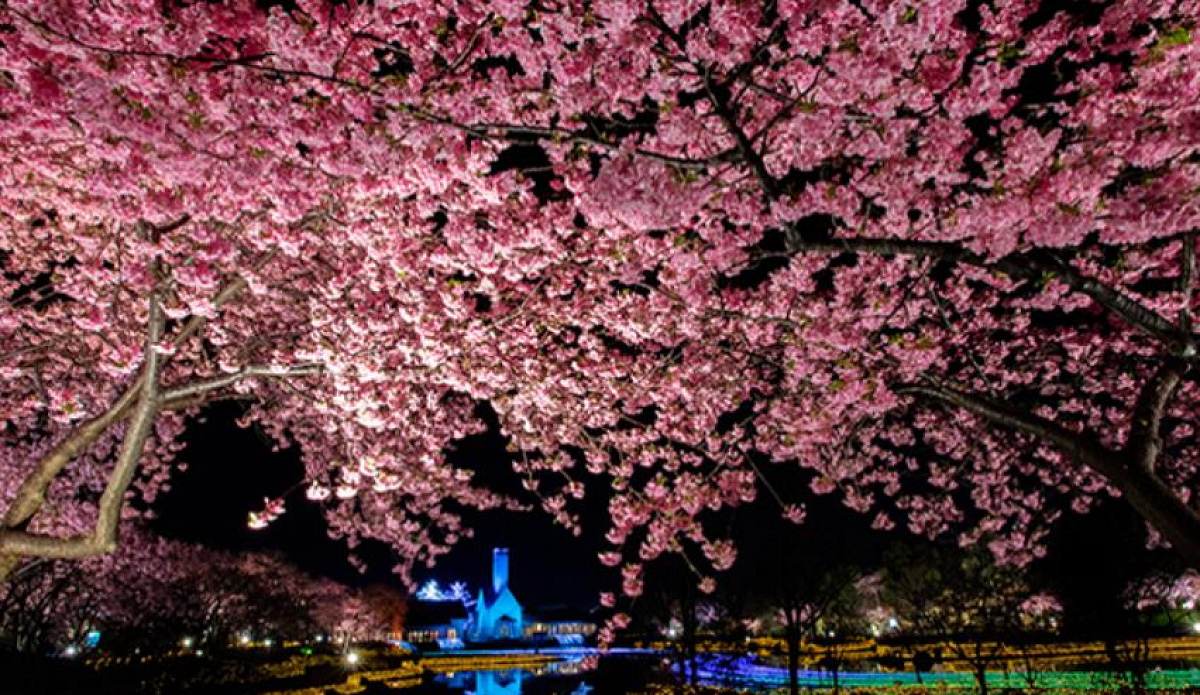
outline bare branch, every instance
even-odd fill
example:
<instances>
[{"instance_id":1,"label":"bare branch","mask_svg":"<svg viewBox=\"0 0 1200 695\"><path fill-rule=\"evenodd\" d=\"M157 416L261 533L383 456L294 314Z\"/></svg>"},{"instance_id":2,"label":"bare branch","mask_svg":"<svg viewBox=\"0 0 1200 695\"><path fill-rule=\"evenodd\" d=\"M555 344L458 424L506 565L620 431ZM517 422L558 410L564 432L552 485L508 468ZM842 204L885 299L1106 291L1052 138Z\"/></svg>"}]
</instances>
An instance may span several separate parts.
<instances>
[{"instance_id":1,"label":"bare branch","mask_svg":"<svg viewBox=\"0 0 1200 695\"><path fill-rule=\"evenodd\" d=\"M0 568L0 581L5 578L3 563L18 560L22 557L36 557L52 559L80 559L113 551L116 546L115 537L107 541L99 540L93 535L75 536L64 538L31 533L23 531L1 530L0 535Z\"/></svg>"}]
</instances>

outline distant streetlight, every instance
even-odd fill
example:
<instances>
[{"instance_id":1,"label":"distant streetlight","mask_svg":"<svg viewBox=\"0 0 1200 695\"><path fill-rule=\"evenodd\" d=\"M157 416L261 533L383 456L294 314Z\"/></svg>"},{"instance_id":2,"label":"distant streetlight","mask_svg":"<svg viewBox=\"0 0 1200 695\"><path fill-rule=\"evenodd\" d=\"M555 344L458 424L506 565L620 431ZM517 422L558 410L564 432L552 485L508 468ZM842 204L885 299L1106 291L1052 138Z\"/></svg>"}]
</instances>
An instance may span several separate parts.
<instances>
[{"instance_id":1,"label":"distant streetlight","mask_svg":"<svg viewBox=\"0 0 1200 695\"><path fill-rule=\"evenodd\" d=\"M268 639L263 640L263 645L266 647L271 647L273 644L273 640L270 638L266 638Z\"/></svg>"},{"instance_id":2,"label":"distant streetlight","mask_svg":"<svg viewBox=\"0 0 1200 695\"><path fill-rule=\"evenodd\" d=\"M184 637L181 641L182 648L189 649L193 646L194 642L193 638L189 637Z\"/></svg>"},{"instance_id":3,"label":"distant streetlight","mask_svg":"<svg viewBox=\"0 0 1200 695\"><path fill-rule=\"evenodd\" d=\"M64 650L64 656L72 658L78 655L78 648L74 645L68 645Z\"/></svg>"},{"instance_id":4,"label":"distant streetlight","mask_svg":"<svg viewBox=\"0 0 1200 695\"><path fill-rule=\"evenodd\" d=\"M1200 621L1193 623L1192 628L1193 632L1200 634Z\"/></svg>"},{"instance_id":5,"label":"distant streetlight","mask_svg":"<svg viewBox=\"0 0 1200 695\"><path fill-rule=\"evenodd\" d=\"M242 645L248 645L251 641L251 636L247 633L242 633L239 637L239 643Z\"/></svg>"},{"instance_id":6,"label":"distant streetlight","mask_svg":"<svg viewBox=\"0 0 1200 695\"><path fill-rule=\"evenodd\" d=\"M360 655L356 652L349 652L345 655L345 659L348 665L354 666L358 664L360 660Z\"/></svg>"}]
</instances>

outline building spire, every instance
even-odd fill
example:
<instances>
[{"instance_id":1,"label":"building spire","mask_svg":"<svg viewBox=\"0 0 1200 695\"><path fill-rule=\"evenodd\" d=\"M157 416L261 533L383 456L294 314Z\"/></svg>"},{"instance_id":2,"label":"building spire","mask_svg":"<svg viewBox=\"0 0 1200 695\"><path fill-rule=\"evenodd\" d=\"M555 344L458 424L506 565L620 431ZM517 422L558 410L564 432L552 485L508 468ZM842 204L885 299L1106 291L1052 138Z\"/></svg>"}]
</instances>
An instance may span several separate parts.
<instances>
[{"instance_id":1,"label":"building spire","mask_svg":"<svg viewBox=\"0 0 1200 695\"><path fill-rule=\"evenodd\" d=\"M506 548L494 548L493 553L492 582L494 594L497 595L501 594L508 585L508 575L509 563L508 558L509 550Z\"/></svg>"}]
</instances>

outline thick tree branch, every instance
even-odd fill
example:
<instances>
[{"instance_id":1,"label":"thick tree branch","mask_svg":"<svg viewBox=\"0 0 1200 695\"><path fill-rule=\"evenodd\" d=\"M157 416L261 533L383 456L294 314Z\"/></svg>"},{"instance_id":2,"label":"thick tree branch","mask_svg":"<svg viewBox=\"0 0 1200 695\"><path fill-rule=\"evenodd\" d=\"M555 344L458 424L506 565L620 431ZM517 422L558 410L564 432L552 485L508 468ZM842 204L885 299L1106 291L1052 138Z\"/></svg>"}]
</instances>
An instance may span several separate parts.
<instances>
[{"instance_id":1,"label":"thick tree branch","mask_svg":"<svg viewBox=\"0 0 1200 695\"><path fill-rule=\"evenodd\" d=\"M127 428L117 460L106 487L101 496L97 523L93 533L95 543L106 548L114 546L125 493L133 478L158 414L159 374L164 361L157 350L163 335L165 321L157 290L152 290L148 299L149 315L145 347L145 376L131 420Z\"/></svg>"},{"instance_id":2,"label":"thick tree branch","mask_svg":"<svg viewBox=\"0 0 1200 695\"><path fill-rule=\"evenodd\" d=\"M42 505L49 485L70 461L100 437L112 425L129 416L129 412L145 385L146 367L144 366L134 381L104 412L80 425L66 438L40 460L34 470L26 477L0 523L0 529L18 529L32 517ZM219 290L213 300L214 307L219 308L230 301L246 288L248 282L239 275ZM208 320L202 317L193 315L171 339L177 344L181 344L200 331ZM262 268L273 256L273 252L265 254L253 267L254 271Z\"/></svg>"},{"instance_id":3,"label":"thick tree branch","mask_svg":"<svg viewBox=\"0 0 1200 695\"><path fill-rule=\"evenodd\" d=\"M1079 432L1068 429L1054 422L981 394L964 392L947 387L915 384L901 386L893 389L897 394L918 397L938 403L958 407L996 424L1031 435L1050 444L1093 469L1107 476L1116 465L1113 453L1098 443L1098 437L1086 431Z\"/></svg>"},{"instance_id":4,"label":"thick tree branch","mask_svg":"<svg viewBox=\"0 0 1200 695\"><path fill-rule=\"evenodd\" d=\"M1176 493L1152 472L1130 460L1125 452L1114 452L1099 444L1096 436L1086 431L1075 432L1050 421L979 394L967 393L940 386L907 385L895 388L895 393L926 399L940 404L962 408L992 423L1032 435L1067 454L1106 479L1152 527L1158 531L1191 566L1200 568L1200 514L1182 501ZM1148 385L1151 391L1160 392L1171 380L1167 375L1156 375Z\"/></svg>"},{"instance_id":5,"label":"thick tree branch","mask_svg":"<svg viewBox=\"0 0 1200 695\"><path fill-rule=\"evenodd\" d=\"M110 426L127 416L127 411L137 399L144 377L143 371L132 385L105 412L81 425L47 455L41 459L33 471L23 481L5 515L0 528L15 529L26 523L42 505L46 491L53 480L72 459L102 435Z\"/></svg>"},{"instance_id":6,"label":"thick tree branch","mask_svg":"<svg viewBox=\"0 0 1200 695\"><path fill-rule=\"evenodd\" d=\"M284 379L292 377L314 375L322 373L324 369L322 365L311 363L282 368L262 365L248 366L236 372L170 389L163 391L160 397L160 404L164 407L169 407L173 403L189 401L206 396L216 391L233 385L246 379L255 377Z\"/></svg>"},{"instance_id":7,"label":"thick tree branch","mask_svg":"<svg viewBox=\"0 0 1200 695\"><path fill-rule=\"evenodd\" d=\"M1116 289L1083 274L1056 256L1043 252L1015 254L997 259L989 259L953 243L872 238L849 238L806 240L794 226L786 230L787 250L792 253L814 252L821 253L864 253L882 255L904 255L936 258L997 271L1016 279L1037 281L1051 273L1074 290L1082 293L1123 318L1130 325L1168 345L1174 353L1190 359L1197 356L1197 337L1190 333L1184 334L1169 320Z\"/></svg>"},{"instance_id":8,"label":"thick tree branch","mask_svg":"<svg viewBox=\"0 0 1200 695\"><path fill-rule=\"evenodd\" d=\"M4 555L0 557L0 581L4 580L9 571L15 568L15 562L11 566L7 565L24 557L35 557L51 559L82 559L109 552L116 548L115 538L108 541L98 540L93 534L63 538L20 531L0 530L0 550Z\"/></svg>"},{"instance_id":9,"label":"thick tree branch","mask_svg":"<svg viewBox=\"0 0 1200 695\"><path fill-rule=\"evenodd\" d=\"M1191 334L1193 325L1192 308L1192 302L1194 289L1196 256L1195 252L1196 232L1191 232L1184 235L1181 244L1180 291L1182 295L1179 319L1180 331L1186 334Z\"/></svg>"},{"instance_id":10,"label":"thick tree branch","mask_svg":"<svg viewBox=\"0 0 1200 695\"><path fill-rule=\"evenodd\" d=\"M120 516L120 505L156 416L160 409L171 409L202 404L204 398L191 397L169 398L158 403L157 384L147 384L147 377L153 365L155 378L167 361L150 348L147 360L135 379L104 412L82 424L39 461L32 472L24 479L0 524L0 583L17 567L22 558L30 556L72 558L85 557L111 550ZM108 488L103 494L96 530L92 535L69 538L46 537L26 532L25 528L44 503L49 486L67 464L93 443L116 422L133 417ZM214 307L219 308L233 299L248 286L246 279L239 274L217 292L213 300ZM204 317L194 316L186 322L172 338L177 345L185 342L200 331L208 321ZM162 340L164 318L156 295L151 301L152 309L151 326L147 330L156 337L151 346ZM186 215L161 227L148 226L151 233L158 235L178 228L191 220ZM270 262L276 252L270 251L259 258L250 268L256 272ZM148 389L153 389L154 397L148 404L144 401ZM140 442L130 436L145 432ZM136 448L137 456L133 456L131 447Z\"/></svg>"},{"instance_id":11,"label":"thick tree branch","mask_svg":"<svg viewBox=\"0 0 1200 695\"><path fill-rule=\"evenodd\" d=\"M728 100L713 83L711 77L706 75L704 83L709 102L729 133L734 139L742 160L749 164L763 191L764 197L770 201L779 197L780 188L778 183L768 170L762 157L755 148L751 140L737 122L733 109Z\"/></svg>"},{"instance_id":12,"label":"thick tree branch","mask_svg":"<svg viewBox=\"0 0 1200 695\"><path fill-rule=\"evenodd\" d=\"M32 556L58 558L79 558L110 551L114 548L125 493L133 478L158 412L158 379L163 360L156 349L162 339L165 322L157 289L151 292L148 301L149 313L144 350L144 365L138 381L139 387L128 392L135 394L132 416L113 470L100 500L97 521L92 534L67 538L40 535L9 527L0 532L0 556L8 556L0 559L0 580L16 566L11 557ZM124 411L114 411L115 405L110 410L113 423Z\"/></svg>"},{"instance_id":13,"label":"thick tree branch","mask_svg":"<svg viewBox=\"0 0 1200 695\"><path fill-rule=\"evenodd\" d=\"M1160 430L1163 415L1188 369L1188 365L1181 360L1169 359L1163 363L1142 388L1132 414L1124 455L1132 464L1153 474L1162 446Z\"/></svg>"}]
</instances>

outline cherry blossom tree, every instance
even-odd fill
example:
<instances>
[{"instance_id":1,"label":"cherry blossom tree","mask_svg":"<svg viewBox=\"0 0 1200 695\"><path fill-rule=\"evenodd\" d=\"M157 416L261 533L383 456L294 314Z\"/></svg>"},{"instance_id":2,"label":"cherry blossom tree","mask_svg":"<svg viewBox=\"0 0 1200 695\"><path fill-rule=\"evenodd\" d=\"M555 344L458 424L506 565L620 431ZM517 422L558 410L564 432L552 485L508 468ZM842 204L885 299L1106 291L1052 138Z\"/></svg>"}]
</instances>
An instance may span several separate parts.
<instances>
[{"instance_id":1,"label":"cherry blossom tree","mask_svg":"<svg viewBox=\"0 0 1200 695\"><path fill-rule=\"evenodd\" d=\"M513 504L475 486L443 456L455 440L482 427L478 408L491 409L510 444L516 470L560 522L572 526L588 483L611 497L610 564L625 564L626 593L638 594L641 564L667 552L687 552L704 588L733 561L734 546L704 529L706 513L755 499L771 463L797 463L811 472L814 493L839 493L851 507L932 535L951 530L1011 561L1029 560L1063 506L1085 511L1098 495L1121 494L1189 563L1200 564L1200 517L1196 510L1194 273L1199 168L1196 0L1061 7L1034 1L892 3L881 0L497 2L95 3L0 2L0 130L5 196L0 202L2 453L0 554L15 557L81 557L111 549L127 496L150 498L167 483L187 412L219 398L246 400L246 419L303 451L308 497L327 506L332 529L352 542L374 536L400 548L401 570L434 558L465 533L460 508ZM800 490L770 490L793 520L803 519ZM280 500L252 522L268 523Z\"/></svg>"},{"instance_id":2,"label":"cherry blossom tree","mask_svg":"<svg viewBox=\"0 0 1200 695\"><path fill-rule=\"evenodd\" d=\"M157 537L136 525L127 529L118 551L77 561L49 560L26 564L0 588L0 640L20 651L44 652L73 644L78 648L87 631L96 630L103 634L101 646L112 651L175 652L186 638L189 648L217 650L236 644L239 634L306 639L331 627L323 622L327 613L354 592L341 584L307 575L276 554L258 553L237 554ZM388 621L404 605L391 590L377 589L370 594L388 597L375 600L376 625Z\"/></svg>"},{"instance_id":3,"label":"cherry blossom tree","mask_svg":"<svg viewBox=\"0 0 1200 695\"><path fill-rule=\"evenodd\" d=\"M1194 623L1193 619L1200 597L1200 575L1194 570L1188 570L1179 575L1160 570L1156 570L1138 579L1127 587L1125 597L1127 607L1149 616L1149 621L1157 625L1177 628L1184 627L1190 630Z\"/></svg>"}]
</instances>

